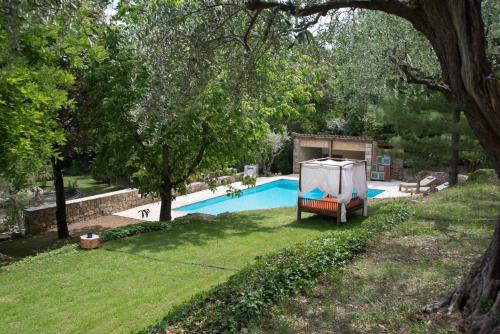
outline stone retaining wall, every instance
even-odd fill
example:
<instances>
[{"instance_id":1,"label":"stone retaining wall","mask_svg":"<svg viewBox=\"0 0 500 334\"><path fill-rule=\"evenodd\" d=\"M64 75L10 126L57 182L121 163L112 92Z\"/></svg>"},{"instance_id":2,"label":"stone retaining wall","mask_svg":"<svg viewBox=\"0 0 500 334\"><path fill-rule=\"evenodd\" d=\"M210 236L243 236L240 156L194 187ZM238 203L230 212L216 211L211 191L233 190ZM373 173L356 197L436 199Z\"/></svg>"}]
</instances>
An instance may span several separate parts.
<instances>
[{"instance_id":1,"label":"stone retaining wall","mask_svg":"<svg viewBox=\"0 0 500 334\"><path fill-rule=\"evenodd\" d=\"M66 201L66 214L68 224L88 220L126 210L135 207L151 203L159 200L148 197L141 197L137 189L127 189L103 194ZM55 203L41 206L28 208L24 210L24 222L26 234L37 234L48 230L56 226L56 218L55 214L56 208ZM193 182L187 188L187 194L203 190L208 189L208 185L204 182ZM240 181L242 177L242 173L234 175L219 177L217 183L221 184L222 180L229 179L230 183Z\"/></svg>"},{"instance_id":2,"label":"stone retaining wall","mask_svg":"<svg viewBox=\"0 0 500 334\"><path fill-rule=\"evenodd\" d=\"M153 202L153 199L149 197L141 197L137 189L125 189L100 195L85 197L80 199L68 200L66 203L66 212L68 224L78 222L103 216ZM56 219L55 214L56 208L55 203L41 206L28 208L24 210L24 217L25 229L27 234L37 234L48 230L56 225Z\"/></svg>"}]
</instances>

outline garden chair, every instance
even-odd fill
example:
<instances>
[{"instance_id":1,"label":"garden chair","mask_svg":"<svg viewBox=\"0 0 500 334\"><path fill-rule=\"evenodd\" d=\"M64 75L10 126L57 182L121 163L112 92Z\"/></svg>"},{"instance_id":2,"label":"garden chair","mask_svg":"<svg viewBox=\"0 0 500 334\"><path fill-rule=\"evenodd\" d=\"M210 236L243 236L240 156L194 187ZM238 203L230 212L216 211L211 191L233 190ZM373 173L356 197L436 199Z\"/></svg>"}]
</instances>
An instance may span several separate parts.
<instances>
[{"instance_id":1,"label":"garden chair","mask_svg":"<svg viewBox=\"0 0 500 334\"><path fill-rule=\"evenodd\" d=\"M437 178L433 176L428 176L421 180L420 185L421 188L426 187L434 188L435 185L437 181ZM399 191L402 192L411 192L412 192L412 194L417 187L417 183L400 183L399 187Z\"/></svg>"}]
</instances>

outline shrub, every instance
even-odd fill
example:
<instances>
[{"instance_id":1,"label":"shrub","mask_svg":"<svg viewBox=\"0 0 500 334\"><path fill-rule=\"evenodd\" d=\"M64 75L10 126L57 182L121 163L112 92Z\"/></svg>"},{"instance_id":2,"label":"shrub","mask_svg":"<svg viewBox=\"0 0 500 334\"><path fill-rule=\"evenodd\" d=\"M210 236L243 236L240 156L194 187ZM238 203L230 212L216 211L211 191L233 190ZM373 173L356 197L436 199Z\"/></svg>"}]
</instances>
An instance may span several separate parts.
<instances>
[{"instance_id":1,"label":"shrub","mask_svg":"<svg viewBox=\"0 0 500 334\"><path fill-rule=\"evenodd\" d=\"M128 225L107 230L101 233L100 237L103 242L119 239L135 235L142 233L149 232L158 231L168 229L172 226L173 222L143 222L145 223L134 224Z\"/></svg>"},{"instance_id":2,"label":"shrub","mask_svg":"<svg viewBox=\"0 0 500 334\"><path fill-rule=\"evenodd\" d=\"M370 237L374 233L406 219L409 215L409 207L400 201L385 206L363 223L366 228L357 230L331 233L308 242L299 244L271 255L256 259L255 263L243 269L232 276L225 282L214 287L206 292L195 295L192 299L172 309L162 321L141 333L158 333L163 332L167 329L196 333L212 333L235 332L267 313L272 305L287 296L294 295L313 283L320 275L329 270L340 267L366 247Z\"/></svg>"},{"instance_id":3,"label":"shrub","mask_svg":"<svg viewBox=\"0 0 500 334\"><path fill-rule=\"evenodd\" d=\"M488 182L496 179L496 175L494 170L492 169L479 169L469 175L468 181Z\"/></svg>"}]
</instances>

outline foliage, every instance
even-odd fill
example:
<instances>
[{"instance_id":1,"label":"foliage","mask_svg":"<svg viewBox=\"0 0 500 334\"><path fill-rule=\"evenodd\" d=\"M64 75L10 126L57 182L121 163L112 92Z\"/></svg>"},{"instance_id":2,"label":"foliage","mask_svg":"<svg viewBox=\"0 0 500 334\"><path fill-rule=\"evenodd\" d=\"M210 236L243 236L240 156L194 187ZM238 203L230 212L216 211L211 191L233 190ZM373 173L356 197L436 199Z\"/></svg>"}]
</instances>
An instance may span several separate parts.
<instances>
[{"instance_id":1,"label":"foliage","mask_svg":"<svg viewBox=\"0 0 500 334\"><path fill-rule=\"evenodd\" d=\"M46 158L53 153L52 148L53 143L62 143L64 138L61 132L54 129L55 121L55 116L58 110L70 103L67 94L67 89L73 82L73 78L63 70L59 69L53 58L53 49L56 44L54 37L58 30L58 26L53 22L43 23L35 17L35 8L26 4L17 6L13 3L2 3L0 34L0 111L0 174L13 184L16 189L26 188L30 176L44 163Z\"/></svg>"},{"instance_id":2,"label":"foliage","mask_svg":"<svg viewBox=\"0 0 500 334\"><path fill-rule=\"evenodd\" d=\"M123 238L143 233L163 230L171 228L173 222L143 222L145 223L132 224L107 230L100 234L100 239L104 242Z\"/></svg>"},{"instance_id":3,"label":"foliage","mask_svg":"<svg viewBox=\"0 0 500 334\"><path fill-rule=\"evenodd\" d=\"M327 82L329 87L334 111L331 115L331 124L338 123L342 126L334 126L335 134L352 135L361 135L370 130L371 123L365 124L365 116L371 105L380 105L386 95L417 91L422 89L408 84L399 69L391 59L406 63L419 69L428 76L439 76L440 71L437 59L428 41L415 31L411 25L403 19L378 12L358 10L360 11L338 13L332 17L327 29L320 30L317 38L323 45L325 56L328 66L323 71L330 74Z\"/></svg>"},{"instance_id":4,"label":"foliage","mask_svg":"<svg viewBox=\"0 0 500 334\"><path fill-rule=\"evenodd\" d=\"M395 156L400 156L410 168L414 175L424 172L432 167L447 165L452 147L450 137L453 132L460 134L460 147L456 148L462 152L482 152L480 148L464 118L458 123L453 123L453 114L456 110L456 106L447 102L441 94L424 95L420 94L401 97L389 96L377 111L378 117L384 124L392 126L394 133L391 137L391 143L400 151L394 152Z\"/></svg>"},{"instance_id":5,"label":"foliage","mask_svg":"<svg viewBox=\"0 0 500 334\"><path fill-rule=\"evenodd\" d=\"M0 229L7 229L11 231L14 230L20 231L24 227L24 223L23 204L27 202L26 194L22 193L8 193L5 198L0 199L0 210L5 211L5 218L1 222Z\"/></svg>"},{"instance_id":6,"label":"foliage","mask_svg":"<svg viewBox=\"0 0 500 334\"><path fill-rule=\"evenodd\" d=\"M480 169L470 174L467 180L467 181L474 182L496 182L496 178L495 171L492 169Z\"/></svg>"},{"instance_id":7,"label":"foliage","mask_svg":"<svg viewBox=\"0 0 500 334\"><path fill-rule=\"evenodd\" d=\"M482 10L483 18L485 26L485 30L487 43L487 55L491 63L493 70L496 72L497 76L500 75L500 5L498 1L492 0L483 0Z\"/></svg>"},{"instance_id":8,"label":"foliage","mask_svg":"<svg viewBox=\"0 0 500 334\"><path fill-rule=\"evenodd\" d=\"M229 278L226 282L215 287L207 292L196 295L189 301L173 309L159 324L143 332L158 333L168 329L197 333L204 332L234 332L257 320L269 311L269 307L286 296L293 295L314 283L318 276L328 270L342 266L356 254L360 252L367 244L370 234L407 219L409 215L408 206L403 203L388 204L378 213L372 216L363 223L367 229L345 232L330 233L306 243L298 244L274 254L258 258L255 263L245 268Z\"/></svg>"},{"instance_id":9,"label":"foliage","mask_svg":"<svg viewBox=\"0 0 500 334\"><path fill-rule=\"evenodd\" d=\"M79 77L87 68L89 59L102 59L106 54L97 42L104 21L102 13L107 0L92 0L78 1L70 0L37 2L20 0L3 2L1 7L0 48L0 65L1 69L0 82L0 135L2 139L0 146L0 173L13 184L16 189L26 188L30 183L32 175L37 174L51 157L61 159L65 154L65 146L72 147L84 137L76 134L79 122L74 121L79 109L74 107L82 102Z\"/></svg>"},{"instance_id":10,"label":"foliage","mask_svg":"<svg viewBox=\"0 0 500 334\"><path fill-rule=\"evenodd\" d=\"M138 157L138 152L143 148L137 136L137 127L132 116L131 111L139 100L143 91L146 78L146 72L142 63L135 56L125 28L116 24L110 24L103 37L103 43L106 49L107 57L101 61L94 60L83 77L83 84L82 89L86 97L86 102L81 107L87 116L83 118L85 131L93 140L92 145L86 151L92 158L91 172L94 178L106 182L113 182L120 177L129 178L137 170L133 163Z\"/></svg>"},{"instance_id":11,"label":"foliage","mask_svg":"<svg viewBox=\"0 0 500 334\"><path fill-rule=\"evenodd\" d=\"M264 175L269 175L271 172L271 167L273 163L276 156L280 154L288 141L290 141L290 138L286 132L280 133L270 132L264 140L261 147L260 152L260 159L262 164L263 170Z\"/></svg>"}]
</instances>

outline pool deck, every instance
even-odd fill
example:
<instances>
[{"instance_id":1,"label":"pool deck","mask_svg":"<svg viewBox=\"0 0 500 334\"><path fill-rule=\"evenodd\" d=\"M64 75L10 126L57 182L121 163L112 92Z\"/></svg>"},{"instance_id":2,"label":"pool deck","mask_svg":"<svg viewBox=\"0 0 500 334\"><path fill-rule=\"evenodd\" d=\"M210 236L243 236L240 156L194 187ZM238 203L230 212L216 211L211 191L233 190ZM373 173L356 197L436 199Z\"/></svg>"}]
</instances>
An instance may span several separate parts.
<instances>
[{"instance_id":1,"label":"pool deck","mask_svg":"<svg viewBox=\"0 0 500 334\"><path fill-rule=\"evenodd\" d=\"M227 186L218 186L214 193L210 190L205 190L185 195L179 196L172 202L172 218L175 219L186 215L186 213L174 211L177 208L182 206L209 199L226 194ZM158 221L159 219L160 208L161 202L156 202L116 213L113 215L129 218L151 221ZM383 190L385 191L373 198L394 198L411 196L407 193L399 192L399 181L382 182L380 181L369 181L368 184L369 188ZM256 185L260 185L282 179L294 180L298 180L298 175L292 174L293 175L266 177L258 177ZM246 187L240 181L232 184L233 187L237 189L245 189ZM149 213L148 216L143 218L140 210L149 209Z\"/></svg>"}]
</instances>

